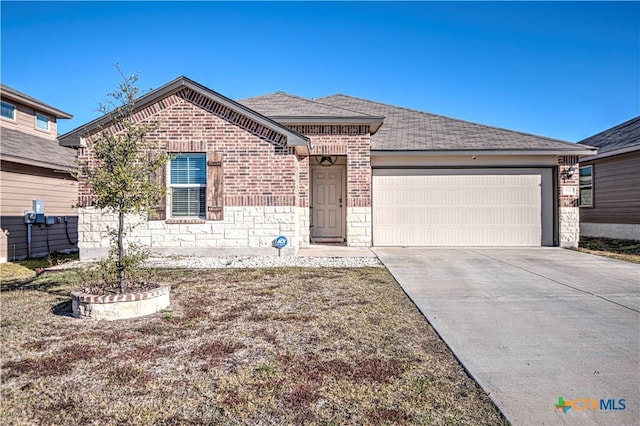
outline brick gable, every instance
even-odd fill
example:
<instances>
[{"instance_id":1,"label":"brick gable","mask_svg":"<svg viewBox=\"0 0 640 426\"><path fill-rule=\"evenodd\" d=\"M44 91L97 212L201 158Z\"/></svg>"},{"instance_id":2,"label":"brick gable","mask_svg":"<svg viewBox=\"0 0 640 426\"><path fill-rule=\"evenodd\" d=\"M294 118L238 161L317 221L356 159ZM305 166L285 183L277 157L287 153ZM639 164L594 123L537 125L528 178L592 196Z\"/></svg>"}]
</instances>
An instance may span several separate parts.
<instances>
[{"instance_id":1,"label":"brick gable","mask_svg":"<svg viewBox=\"0 0 640 426\"><path fill-rule=\"evenodd\" d=\"M158 122L157 128L147 135L147 140L153 148L167 153L216 152L224 154L224 193L223 202L225 206L293 206L297 205L296 186L298 161L294 148L282 146L283 136L271 131L266 132L259 124L254 125L248 119L237 114L230 114L224 109L196 94L189 94L190 90L185 89L148 106L133 116L142 123ZM87 138L87 146L79 149L79 161L92 161L91 143L94 138ZM90 196L90 191L85 182L80 182L80 203L86 205Z\"/></svg>"},{"instance_id":2,"label":"brick gable","mask_svg":"<svg viewBox=\"0 0 640 426\"><path fill-rule=\"evenodd\" d=\"M289 125L288 127L297 132L304 134L309 137L312 143L311 156L322 155L328 155L347 156L346 176L347 180L346 207L371 207L371 171L369 126L361 125ZM300 187L298 192L300 199L300 206L309 207L309 160L300 163Z\"/></svg>"}]
</instances>

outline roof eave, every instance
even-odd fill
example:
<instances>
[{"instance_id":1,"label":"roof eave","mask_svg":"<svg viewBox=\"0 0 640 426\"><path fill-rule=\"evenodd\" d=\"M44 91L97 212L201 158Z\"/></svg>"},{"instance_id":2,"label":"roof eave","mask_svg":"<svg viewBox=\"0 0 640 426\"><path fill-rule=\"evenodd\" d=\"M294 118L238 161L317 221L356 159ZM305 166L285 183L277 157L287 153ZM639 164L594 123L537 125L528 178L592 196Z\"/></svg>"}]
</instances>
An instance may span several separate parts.
<instances>
[{"instance_id":1,"label":"roof eave","mask_svg":"<svg viewBox=\"0 0 640 426\"><path fill-rule=\"evenodd\" d=\"M135 108L139 109L143 108L159 99L169 95L178 91L185 87L195 91L203 96L212 97L219 103L234 110L240 110L252 119L265 126L283 134L287 137L287 144L293 146L310 143L308 138L287 128L281 124L271 119L260 114L255 111L193 81L183 76L182 76L152 91L141 97L135 101ZM81 145L81 137L110 122L112 118L109 113L73 130L63 135L58 138L60 145L76 147Z\"/></svg>"},{"instance_id":2,"label":"roof eave","mask_svg":"<svg viewBox=\"0 0 640 426\"><path fill-rule=\"evenodd\" d=\"M343 116L345 117L337 116L270 116L268 117L279 122L285 122L291 124L309 123L316 124L364 124L383 123L384 117L380 116Z\"/></svg>"},{"instance_id":3,"label":"roof eave","mask_svg":"<svg viewBox=\"0 0 640 426\"><path fill-rule=\"evenodd\" d=\"M45 162L24 158L6 154L0 154L0 160L5 161L21 164L49 169L56 171L72 174L78 169L74 166L57 164Z\"/></svg>"},{"instance_id":4,"label":"roof eave","mask_svg":"<svg viewBox=\"0 0 640 426\"><path fill-rule=\"evenodd\" d=\"M296 154L302 157L306 157L310 155L311 146L309 145L296 145L298 146L294 146Z\"/></svg>"},{"instance_id":5,"label":"roof eave","mask_svg":"<svg viewBox=\"0 0 640 426\"><path fill-rule=\"evenodd\" d=\"M581 161L589 161L601 159L633 152L640 151L640 144L638 145L630 146L600 153L581 159Z\"/></svg>"},{"instance_id":6,"label":"roof eave","mask_svg":"<svg viewBox=\"0 0 640 426\"><path fill-rule=\"evenodd\" d=\"M431 150L417 149L413 150L409 149L401 150L387 150L371 149L371 156L392 156L411 155L440 156L447 155L452 156L477 155L481 154L510 156L517 155L574 155L579 157L593 155L594 150L585 149L581 150L565 150L543 149L474 149L452 150Z\"/></svg>"},{"instance_id":7,"label":"roof eave","mask_svg":"<svg viewBox=\"0 0 640 426\"><path fill-rule=\"evenodd\" d=\"M270 116L268 117L282 124L288 124L337 125L369 125L370 129L370 134L375 134L382 125L385 117L379 116L364 116L342 117L320 116Z\"/></svg>"},{"instance_id":8,"label":"roof eave","mask_svg":"<svg viewBox=\"0 0 640 426\"><path fill-rule=\"evenodd\" d=\"M32 108L37 111L46 113L55 117L59 119L69 119L73 118L73 115L58 109L42 103L36 102L30 99L25 98L21 96L10 91L2 91L2 97L7 100L22 104Z\"/></svg>"},{"instance_id":9,"label":"roof eave","mask_svg":"<svg viewBox=\"0 0 640 426\"><path fill-rule=\"evenodd\" d=\"M58 137L57 140L59 145L63 147L76 148L83 147L84 145L82 141L83 138L78 135L69 135L68 133Z\"/></svg>"},{"instance_id":10,"label":"roof eave","mask_svg":"<svg viewBox=\"0 0 640 426\"><path fill-rule=\"evenodd\" d=\"M266 127L271 128L284 134L287 138L287 144L291 146L310 145L310 140L305 136L287 128L280 123L253 110L195 82L185 77L181 77L177 80L182 80L182 85L187 87L205 96L214 96L218 102L227 107L233 109L240 109L251 118Z\"/></svg>"}]
</instances>

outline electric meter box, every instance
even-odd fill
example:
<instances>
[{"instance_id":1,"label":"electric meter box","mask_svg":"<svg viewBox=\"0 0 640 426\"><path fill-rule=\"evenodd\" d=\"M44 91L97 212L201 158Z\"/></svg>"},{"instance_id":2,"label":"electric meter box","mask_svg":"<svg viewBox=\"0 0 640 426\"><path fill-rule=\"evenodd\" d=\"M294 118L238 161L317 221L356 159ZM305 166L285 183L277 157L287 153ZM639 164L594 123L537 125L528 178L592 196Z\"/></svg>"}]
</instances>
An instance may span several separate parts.
<instances>
[{"instance_id":1,"label":"electric meter box","mask_svg":"<svg viewBox=\"0 0 640 426\"><path fill-rule=\"evenodd\" d=\"M46 223L45 222L45 201L43 200L33 200L32 203L33 208L31 209L35 212L36 216L35 223L42 224Z\"/></svg>"},{"instance_id":2,"label":"electric meter box","mask_svg":"<svg viewBox=\"0 0 640 426\"><path fill-rule=\"evenodd\" d=\"M30 210L25 210L24 213L24 223L27 224L34 223L35 221L36 215L34 211Z\"/></svg>"},{"instance_id":3,"label":"electric meter box","mask_svg":"<svg viewBox=\"0 0 640 426\"><path fill-rule=\"evenodd\" d=\"M37 214L44 214L45 212L45 201L43 200L33 200L32 203L33 207L32 210Z\"/></svg>"}]
</instances>

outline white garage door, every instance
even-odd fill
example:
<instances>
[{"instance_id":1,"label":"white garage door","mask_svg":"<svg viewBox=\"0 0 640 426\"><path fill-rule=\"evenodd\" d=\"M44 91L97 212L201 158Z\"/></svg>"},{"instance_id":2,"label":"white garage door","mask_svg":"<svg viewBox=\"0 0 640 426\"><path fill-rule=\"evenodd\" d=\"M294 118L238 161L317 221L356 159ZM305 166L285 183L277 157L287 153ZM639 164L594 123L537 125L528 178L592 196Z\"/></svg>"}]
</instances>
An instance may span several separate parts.
<instances>
[{"instance_id":1,"label":"white garage door","mask_svg":"<svg viewBox=\"0 0 640 426\"><path fill-rule=\"evenodd\" d=\"M553 245L553 198L551 169L471 169L449 170L417 169L373 169L373 244L379 246L530 246Z\"/></svg>"}]
</instances>

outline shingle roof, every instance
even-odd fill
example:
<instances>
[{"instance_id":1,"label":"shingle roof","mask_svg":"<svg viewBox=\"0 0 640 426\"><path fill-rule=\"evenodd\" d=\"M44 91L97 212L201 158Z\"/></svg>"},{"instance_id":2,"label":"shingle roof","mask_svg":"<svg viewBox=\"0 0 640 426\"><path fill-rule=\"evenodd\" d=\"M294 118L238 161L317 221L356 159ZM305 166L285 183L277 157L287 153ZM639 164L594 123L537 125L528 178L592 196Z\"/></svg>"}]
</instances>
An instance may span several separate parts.
<instances>
[{"instance_id":1,"label":"shingle roof","mask_svg":"<svg viewBox=\"0 0 640 426\"><path fill-rule=\"evenodd\" d=\"M360 111L365 113L384 117L384 123L375 135L371 136L372 150L389 151L446 150L528 150L572 152L584 152L588 147L558 140L469 122L414 110L339 94L317 99L317 103Z\"/></svg>"},{"instance_id":2,"label":"shingle roof","mask_svg":"<svg viewBox=\"0 0 640 426\"><path fill-rule=\"evenodd\" d=\"M275 92L275 93L244 99L238 102L268 117L370 117L370 115L365 113L347 109L341 107L323 104L315 101L292 95L282 92Z\"/></svg>"},{"instance_id":3,"label":"shingle roof","mask_svg":"<svg viewBox=\"0 0 640 426\"><path fill-rule=\"evenodd\" d=\"M75 149L59 146L56 140L47 139L3 127L0 130L0 138L2 142L0 145L0 155L4 156L13 157L26 163L31 163L35 162L50 166L55 169L64 169L68 170L77 168L75 161L77 153Z\"/></svg>"},{"instance_id":4,"label":"shingle roof","mask_svg":"<svg viewBox=\"0 0 640 426\"><path fill-rule=\"evenodd\" d=\"M72 115L49 105L41 101L2 83L0 83L0 92L3 98L10 98L28 105L43 112L47 112L53 115L57 118L69 119L73 117Z\"/></svg>"},{"instance_id":5,"label":"shingle roof","mask_svg":"<svg viewBox=\"0 0 640 426\"><path fill-rule=\"evenodd\" d=\"M638 146L640 149L640 116L632 119L583 140L577 143L586 145L593 146L598 148L598 155L613 151Z\"/></svg>"}]
</instances>

